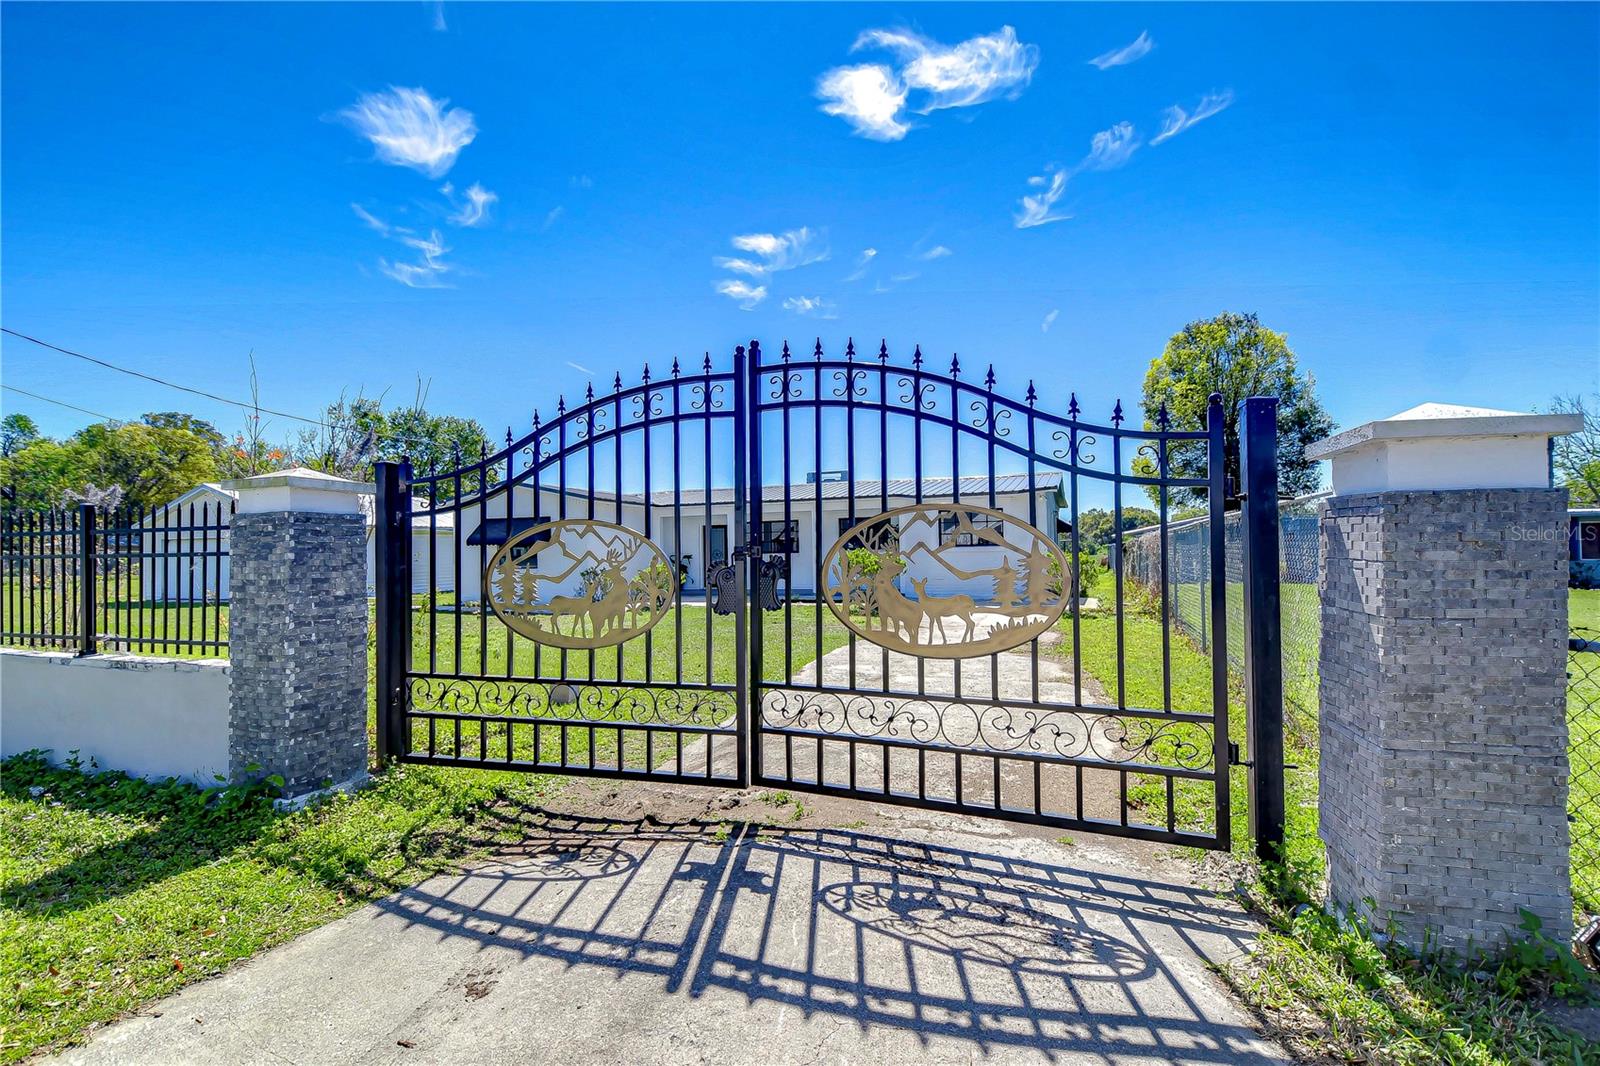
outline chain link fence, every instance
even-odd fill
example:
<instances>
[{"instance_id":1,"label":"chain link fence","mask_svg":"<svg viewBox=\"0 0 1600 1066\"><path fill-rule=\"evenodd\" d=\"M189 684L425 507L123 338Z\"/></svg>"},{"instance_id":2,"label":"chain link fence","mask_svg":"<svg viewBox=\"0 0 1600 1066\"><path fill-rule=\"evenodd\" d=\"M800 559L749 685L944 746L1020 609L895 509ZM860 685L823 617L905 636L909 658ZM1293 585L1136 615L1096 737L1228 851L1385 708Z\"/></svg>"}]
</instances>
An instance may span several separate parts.
<instances>
[{"instance_id":1,"label":"chain link fence","mask_svg":"<svg viewBox=\"0 0 1600 1066\"><path fill-rule=\"evenodd\" d=\"M1320 558L1317 503L1328 494L1321 493L1279 502L1281 609L1286 727L1302 747L1316 744L1318 704L1318 662L1320 643L1320 608L1317 585ZM1207 654L1214 638L1209 608L1212 586L1209 561L1210 518L1205 517L1169 523L1167 530L1167 571L1171 624ZM1244 649L1242 544L1239 512L1225 516L1227 653L1231 667L1242 670ZM1161 539L1159 526L1129 531L1123 538L1123 577L1156 594L1161 581Z\"/></svg>"},{"instance_id":2,"label":"chain link fence","mask_svg":"<svg viewBox=\"0 0 1600 1066\"><path fill-rule=\"evenodd\" d=\"M1567 688L1570 766L1569 810L1572 880L1575 906L1582 912L1600 915L1600 630L1574 626L1569 633Z\"/></svg>"}]
</instances>

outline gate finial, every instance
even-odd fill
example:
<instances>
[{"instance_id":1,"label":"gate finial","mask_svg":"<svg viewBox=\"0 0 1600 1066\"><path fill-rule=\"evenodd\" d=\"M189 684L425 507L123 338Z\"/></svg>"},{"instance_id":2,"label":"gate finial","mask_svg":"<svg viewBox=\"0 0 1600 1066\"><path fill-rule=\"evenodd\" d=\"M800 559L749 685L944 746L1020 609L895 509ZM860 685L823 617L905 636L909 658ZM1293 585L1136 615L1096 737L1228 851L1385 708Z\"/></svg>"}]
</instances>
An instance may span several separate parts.
<instances>
[{"instance_id":1,"label":"gate finial","mask_svg":"<svg viewBox=\"0 0 1600 1066\"><path fill-rule=\"evenodd\" d=\"M853 338L848 338L845 356L847 361L853 361L855 355L855 351L853 343Z\"/></svg>"},{"instance_id":2,"label":"gate finial","mask_svg":"<svg viewBox=\"0 0 1600 1066\"><path fill-rule=\"evenodd\" d=\"M1114 427L1119 427L1125 418L1120 399L1117 399L1111 419Z\"/></svg>"},{"instance_id":3,"label":"gate finial","mask_svg":"<svg viewBox=\"0 0 1600 1066\"><path fill-rule=\"evenodd\" d=\"M646 362L643 367L642 381L647 385L650 380L650 372L648 362Z\"/></svg>"},{"instance_id":4,"label":"gate finial","mask_svg":"<svg viewBox=\"0 0 1600 1066\"><path fill-rule=\"evenodd\" d=\"M586 389L586 402L592 405L595 395L592 382L588 382Z\"/></svg>"},{"instance_id":5,"label":"gate finial","mask_svg":"<svg viewBox=\"0 0 1600 1066\"><path fill-rule=\"evenodd\" d=\"M1069 416L1072 420L1076 421L1081 413L1081 409L1076 397L1075 391L1070 394L1068 412Z\"/></svg>"},{"instance_id":6,"label":"gate finial","mask_svg":"<svg viewBox=\"0 0 1600 1066\"><path fill-rule=\"evenodd\" d=\"M760 346L758 340L752 339L749 346L749 352L752 363L759 363L760 353Z\"/></svg>"},{"instance_id":7,"label":"gate finial","mask_svg":"<svg viewBox=\"0 0 1600 1066\"><path fill-rule=\"evenodd\" d=\"M816 341L814 352L814 358L820 361L823 356L823 349L819 336Z\"/></svg>"},{"instance_id":8,"label":"gate finial","mask_svg":"<svg viewBox=\"0 0 1600 1066\"><path fill-rule=\"evenodd\" d=\"M619 392L621 391L622 385L620 376L620 372L616 372L614 380L614 391Z\"/></svg>"},{"instance_id":9,"label":"gate finial","mask_svg":"<svg viewBox=\"0 0 1600 1066\"><path fill-rule=\"evenodd\" d=\"M709 351L706 351L704 356L703 367L703 371L708 377L712 370L712 363L709 355Z\"/></svg>"},{"instance_id":10,"label":"gate finial","mask_svg":"<svg viewBox=\"0 0 1600 1066\"><path fill-rule=\"evenodd\" d=\"M958 353L953 353L950 373L952 378L959 378L960 368Z\"/></svg>"},{"instance_id":11,"label":"gate finial","mask_svg":"<svg viewBox=\"0 0 1600 1066\"><path fill-rule=\"evenodd\" d=\"M679 361L677 357L674 357L671 368L671 377L676 378L680 375Z\"/></svg>"},{"instance_id":12,"label":"gate finial","mask_svg":"<svg viewBox=\"0 0 1600 1066\"><path fill-rule=\"evenodd\" d=\"M993 365L991 362L988 367L984 383L987 389L992 390L996 382Z\"/></svg>"},{"instance_id":13,"label":"gate finial","mask_svg":"<svg viewBox=\"0 0 1600 1066\"><path fill-rule=\"evenodd\" d=\"M920 348L920 344L915 346L912 362L914 368L920 370L923 362L923 357Z\"/></svg>"},{"instance_id":14,"label":"gate finial","mask_svg":"<svg viewBox=\"0 0 1600 1066\"><path fill-rule=\"evenodd\" d=\"M1025 396L1025 400L1029 406L1033 406L1036 402L1037 396L1034 383L1030 378Z\"/></svg>"},{"instance_id":15,"label":"gate finial","mask_svg":"<svg viewBox=\"0 0 1600 1066\"><path fill-rule=\"evenodd\" d=\"M1158 429L1164 432L1170 429L1171 419L1167 406L1164 401L1158 408L1156 422Z\"/></svg>"},{"instance_id":16,"label":"gate finial","mask_svg":"<svg viewBox=\"0 0 1600 1066\"><path fill-rule=\"evenodd\" d=\"M888 359L888 354L886 344L886 338L880 341L880 349L878 356L880 363L886 363Z\"/></svg>"},{"instance_id":17,"label":"gate finial","mask_svg":"<svg viewBox=\"0 0 1600 1066\"><path fill-rule=\"evenodd\" d=\"M783 343L781 354L781 358L784 362L788 362L791 357L790 349L786 339Z\"/></svg>"}]
</instances>

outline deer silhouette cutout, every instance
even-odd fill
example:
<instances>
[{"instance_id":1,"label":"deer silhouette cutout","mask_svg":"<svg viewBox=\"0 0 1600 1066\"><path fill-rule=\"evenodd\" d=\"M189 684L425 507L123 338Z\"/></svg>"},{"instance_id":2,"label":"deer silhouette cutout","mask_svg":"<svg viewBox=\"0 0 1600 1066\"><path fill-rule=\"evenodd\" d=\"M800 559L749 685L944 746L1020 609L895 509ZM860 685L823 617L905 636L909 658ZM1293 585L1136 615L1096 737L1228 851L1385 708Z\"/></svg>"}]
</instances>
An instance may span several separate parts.
<instances>
[{"instance_id":1,"label":"deer silhouette cutout","mask_svg":"<svg viewBox=\"0 0 1600 1066\"><path fill-rule=\"evenodd\" d=\"M929 596L925 590L927 578L913 578L912 583L917 593L916 605L920 614L918 624L925 618L929 625L929 638L930 644L934 627L938 630L942 642L947 644L951 642L945 630L945 619L952 617L960 619L965 624L964 635L971 636L976 628L973 616L977 606L971 596L960 594L948 596Z\"/></svg>"}]
</instances>

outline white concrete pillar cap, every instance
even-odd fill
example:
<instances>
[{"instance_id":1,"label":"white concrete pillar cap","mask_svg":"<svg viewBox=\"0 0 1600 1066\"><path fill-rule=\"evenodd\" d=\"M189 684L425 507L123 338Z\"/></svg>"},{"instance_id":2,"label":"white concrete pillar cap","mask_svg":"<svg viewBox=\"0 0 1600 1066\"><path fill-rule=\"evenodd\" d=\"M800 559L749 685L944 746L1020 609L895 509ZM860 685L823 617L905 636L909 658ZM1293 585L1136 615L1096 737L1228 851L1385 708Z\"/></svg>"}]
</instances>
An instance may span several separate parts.
<instances>
[{"instance_id":1,"label":"white concrete pillar cap","mask_svg":"<svg viewBox=\"0 0 1600 1066\"><path fill-rule=\"evenodd\" d=\"M255 513L285 511L312 513L353 514L363 513L363 498L370 498L375 491L374 484L358 482L306 468L294 468L223 482L221 488L237 493L236 513Z\"/></svg>"},{"instance_id":2,"label":"white concrete pillar cap","mask_svg":"<svg viewBox=\"0 0 1600 1066\"><path fill-rule=\"evenodd\" d=\"M1549 442L1552 437L1577 432L1583 428L1582 415L1524 413L1437 403L1425 403L1385 419L1368 422L1308 446L1307 458L1331 460L1334 495L1372 492L1549 487Z\"/></svg>"}]
</instances>

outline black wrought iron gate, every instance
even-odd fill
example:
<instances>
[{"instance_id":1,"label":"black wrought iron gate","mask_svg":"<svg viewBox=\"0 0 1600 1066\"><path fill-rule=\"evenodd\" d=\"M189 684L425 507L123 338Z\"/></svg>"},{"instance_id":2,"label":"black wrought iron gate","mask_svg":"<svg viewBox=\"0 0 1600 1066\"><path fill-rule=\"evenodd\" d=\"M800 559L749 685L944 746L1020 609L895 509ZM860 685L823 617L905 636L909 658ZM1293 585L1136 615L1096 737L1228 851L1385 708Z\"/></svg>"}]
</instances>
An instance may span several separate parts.
<instances>
[{"instance_id":1,"label":"black wrought iron gate","mask_svg":"<svg viewBox=\"0 0 1600 1066\"><path fill-rule=\"evenodd\" d=\"M1213 396L1202 431L1128 423L1119 404L1103 424L1082 418L1075 395L1053 414L1030 381L1021 400L998 393L992 368L978 382L963 378L959 360L934 370L919 352L899 365L886 351L765 355L757 343L736 349L731 370L681 371L584 396L495 453L461 458L446 472L379 463L376 506L377 682L380 755L400 761L744 786L752 783L1220 848L1230 841L1227 615L1224 508L1229 496L1222 403ZM1170 573L1165 530L1177 510L1210 518L1206 573ZM1136 505L1155 513L1161 564L1136 582L1120 563L1125 515ZM1164 622L1177 596L1205 596L1215 635L1201 665ZM1272 500L1271 462L1255 462L1252 491ZM1276 593L1276 567L1253 577L1252 602ZM1273 621L1246 628L1258 643L1276 631Z\"/></svg>"}]
</instances>

